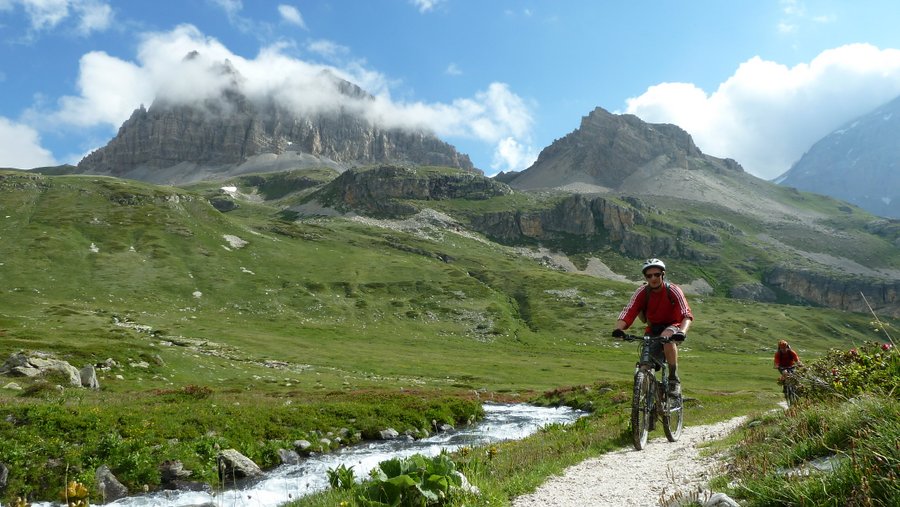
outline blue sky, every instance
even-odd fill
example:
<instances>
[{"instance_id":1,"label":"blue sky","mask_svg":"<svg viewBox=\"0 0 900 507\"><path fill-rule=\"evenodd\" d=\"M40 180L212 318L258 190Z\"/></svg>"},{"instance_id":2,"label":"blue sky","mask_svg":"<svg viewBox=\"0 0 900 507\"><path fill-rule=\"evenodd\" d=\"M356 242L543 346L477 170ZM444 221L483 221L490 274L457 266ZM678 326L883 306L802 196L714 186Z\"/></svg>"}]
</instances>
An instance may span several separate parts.
<instances>
[{"instance_id":1,"label":"blue sky","mask_svg":"<svg viewBox=\"0 0 900 507\"><path fill-rule=\"evenodd\" d=\"M689 132L704 153L737 159L748 172L769 180L780 175L816 141L844 123L900 96L900 3L893 0L830 1L720 0L618 2L602 0L370 0L262 1L221 0L0 0L0 167L27 168L77 162L87 153L107 143L135 108L165 94L189 98L216 92L216 76L183 66L182 57L194 49L210 64L228 59L243 78L248 93L274 94L301 108L329 108L332 97L316 91L315 76L325 68L357 84L378 98L372 117L400 126L427 127L468 155L486 174L527 168L543 148L577 128L582 118L598 106L616 113L632 113L651 123L675 123Z\"/></svg>"}]
</instances>

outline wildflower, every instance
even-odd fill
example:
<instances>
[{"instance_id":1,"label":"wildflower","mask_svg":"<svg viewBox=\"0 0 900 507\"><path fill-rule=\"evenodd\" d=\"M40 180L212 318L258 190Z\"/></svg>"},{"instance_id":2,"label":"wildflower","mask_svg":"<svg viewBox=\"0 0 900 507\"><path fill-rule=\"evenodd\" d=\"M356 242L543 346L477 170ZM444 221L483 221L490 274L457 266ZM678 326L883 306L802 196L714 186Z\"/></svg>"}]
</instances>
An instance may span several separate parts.
<instances>
[{"instance_id":1,"label":"wildflower","mask_svg":"<svg viewBox=\"0 0 900 507\"><path fill-rule=\"evenodd\" d=\"M882 350L887 351L888 351L892 348L892 344L888 343L883 343L881 346Z\"/></svg>"}]
</instances>

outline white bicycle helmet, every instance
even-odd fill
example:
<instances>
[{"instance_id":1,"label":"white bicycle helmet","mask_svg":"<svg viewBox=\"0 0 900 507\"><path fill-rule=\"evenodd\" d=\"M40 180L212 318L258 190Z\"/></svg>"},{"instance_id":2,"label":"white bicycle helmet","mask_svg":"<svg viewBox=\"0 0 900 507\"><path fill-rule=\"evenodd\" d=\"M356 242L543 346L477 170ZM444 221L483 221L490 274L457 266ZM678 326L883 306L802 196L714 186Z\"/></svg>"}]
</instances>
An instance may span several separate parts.
<instances>
[{"instance_id":1,"label":"white bicycle helmet","mask_svg":"<svg viewBox=\"0 0 900 507\"><path fill-rule=\"evenodd\" d=\"M642 267L642 274L645 273L648 268L653 267L658 267L663 271L667 270L664 262L659 259L655 258L650 258L652 259L647 259L644 263Z\"/></svg>"}]
</instances>

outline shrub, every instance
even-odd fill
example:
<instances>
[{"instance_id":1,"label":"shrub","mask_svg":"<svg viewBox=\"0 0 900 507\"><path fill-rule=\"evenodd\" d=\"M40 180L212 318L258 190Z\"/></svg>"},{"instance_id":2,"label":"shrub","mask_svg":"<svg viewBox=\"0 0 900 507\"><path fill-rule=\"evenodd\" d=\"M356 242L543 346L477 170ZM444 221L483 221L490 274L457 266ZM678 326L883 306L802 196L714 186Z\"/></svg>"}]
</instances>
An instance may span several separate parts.
<instances>
[{"instance_id":1,"label":"shrub","mask_svg":"<svg viewBox=\"0 0 900 507\"><path fill-rule=\"evenodd\" d=\"M891 397L900 391L900 354L892 345L875 342L867 342L861 346L844 351L833 349L821 359L797 371L800 395L816 399L828 399L832 398L847 399L863 393L871 393Z\"/></svg>"}]
</instances>

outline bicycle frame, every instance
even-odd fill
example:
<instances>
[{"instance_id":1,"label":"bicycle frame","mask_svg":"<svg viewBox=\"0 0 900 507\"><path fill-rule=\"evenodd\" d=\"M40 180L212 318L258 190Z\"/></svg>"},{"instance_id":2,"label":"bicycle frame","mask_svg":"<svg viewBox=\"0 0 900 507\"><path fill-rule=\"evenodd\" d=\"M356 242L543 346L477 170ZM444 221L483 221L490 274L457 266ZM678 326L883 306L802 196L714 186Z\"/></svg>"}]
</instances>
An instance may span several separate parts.
<instances>
[{"instance_id":1,"label":"bicycle frame","mask_svg":"<svg viewBox=\"0 0 900 507\"><path fill-rule=\"evenodd\" d=\"M647 442L649 432L653 430L657 418L661 419L667 439L671 442L678 441L683 427L683 416L681 396L670 396L668 392L668 365L664 358L657 357L652 353L653 345L668 343L668 338L647 335L642 337L626 334L622 339L626 341L640 341L640 355L635 367L634 380L634 393L632 403L632 421L633 443L635 449L640 450L644 448ZM661 379L656 377L656 371L661 371Z\"/></svg>"}]
</instances>

